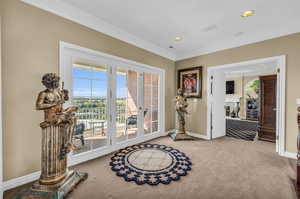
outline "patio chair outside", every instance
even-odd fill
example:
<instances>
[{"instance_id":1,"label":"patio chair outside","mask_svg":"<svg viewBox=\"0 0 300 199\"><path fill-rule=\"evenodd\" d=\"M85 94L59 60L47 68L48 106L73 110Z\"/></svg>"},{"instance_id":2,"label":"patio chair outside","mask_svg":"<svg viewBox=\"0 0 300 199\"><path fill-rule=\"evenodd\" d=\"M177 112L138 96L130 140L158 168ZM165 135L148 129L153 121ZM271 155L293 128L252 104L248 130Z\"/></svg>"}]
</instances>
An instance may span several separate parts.
<instances>
[{"instance_id":1,"label":"patio chair outside","mask_svg":"<svg viewBox=\"0 0 300 199\"><path fill-rule=\"evenodd\" d=\"M129 124L131 127L131 125L135 125L137 128L137 115L133 115L129 116L126 120L126 127L125 132L127 132ZM148 111L148 109L145 109L144 112L144 117L145 117Z\"/></svg>"},{"instance_id":2,"label":"patio chair outside","mask_svg":"<svg viewBox=\"0 0 300 199\"><path fill-rule=\"evenodd\" d=\"M73 138L76 139L80 139L81 141L82 146L86 145L85 144L84 137L85 126L84 123L79 123L81 124L78 124L75 126Z\"/></svg>"}]
</instances>

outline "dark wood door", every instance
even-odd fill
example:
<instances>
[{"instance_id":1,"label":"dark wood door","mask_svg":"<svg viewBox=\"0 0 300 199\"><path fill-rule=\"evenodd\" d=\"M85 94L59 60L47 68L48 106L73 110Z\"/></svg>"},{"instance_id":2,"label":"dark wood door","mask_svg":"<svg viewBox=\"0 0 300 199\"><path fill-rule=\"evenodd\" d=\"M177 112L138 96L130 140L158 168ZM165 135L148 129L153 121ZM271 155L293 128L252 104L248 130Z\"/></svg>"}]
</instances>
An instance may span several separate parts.
<instances>
[{"instance_id":1,"label":"dark wood door","mask_svg":"<svg viewBox=\"0 0 300 199\"><path fill-rule=\"evenodd\" d=\"M259 121L258 136L260 140L275 142L276 140L276 92L277 76L275 75L272 75L268 76L261 76L260 79L260 106Z\"/></svg>"}]
</instances>

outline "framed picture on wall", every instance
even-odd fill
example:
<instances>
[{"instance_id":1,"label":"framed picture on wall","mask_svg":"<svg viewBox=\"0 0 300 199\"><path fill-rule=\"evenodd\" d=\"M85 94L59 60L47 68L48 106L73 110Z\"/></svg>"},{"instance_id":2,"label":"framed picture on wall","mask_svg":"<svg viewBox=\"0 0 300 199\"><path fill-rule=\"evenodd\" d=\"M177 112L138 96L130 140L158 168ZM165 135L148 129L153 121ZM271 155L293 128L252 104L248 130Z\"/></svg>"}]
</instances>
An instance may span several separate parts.
<instances>
[{"instance_id":1,"label":"framed picture on wall","mask_svg":"<svg viewBox=\"0 0 300 199\"><path fill-rule=\"evenodd\" d=\"M226 81L226 94L234 94L235 92L235 81Z\"/></svg>"},{"instance_id":2,"label":"framed picture on wall","mask_svg":"<svg viewBox=\"0 0 300 199\"><path fill-rule=\"evenodd\" d=\"M187 97L194 98L202 98L202 78L203 80L202 73L202 66L198 66L200 67L196 67L178 70L178 88L181 88L184 92Z\"/></svg>"}]
</instances>

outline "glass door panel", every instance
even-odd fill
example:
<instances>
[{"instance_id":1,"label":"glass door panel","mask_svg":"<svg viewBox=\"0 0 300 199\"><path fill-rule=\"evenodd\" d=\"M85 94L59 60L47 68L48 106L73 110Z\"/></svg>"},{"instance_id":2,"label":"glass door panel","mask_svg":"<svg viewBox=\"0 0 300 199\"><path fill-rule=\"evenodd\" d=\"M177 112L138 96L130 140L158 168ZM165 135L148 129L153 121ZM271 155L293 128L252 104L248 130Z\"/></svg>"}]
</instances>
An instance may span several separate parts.
<instances>
[{"instance_id":1,"label":"glass door panel","mask_svg":"<svg viewBox=\"0 0 300 199\"><path fill-rule=\"evenodd\" d=\"M118 68L116 72L116 141L119 142L123 141L137 137L138 127L138 83L137 85L138 79L138 74L136 71Z\"/></svg>"},{"instance_id":2,"label":"glass door panel","mask_svg":"<svg viewBox=\"0 0 300 199\"><path fill-rule=\"evenodd\" d=\"M155 74L145 73L144 74L144 109L145 113L144 120L144 134L148 134L151 133L156 132L158 131L158 127L159 101L159 76Z\"/></svg>"},{"instance_id":3,"label":"glass door panel","mask_svg":"<svg viewBox=\"0 0 300 199\"><path fill-rule=\"evenodd\" d=\"M144 119L144 134L148 134L151 133L151 120L152 116L151 109L151 91L152 93L151 84L151 74L145 73L144 74L144 98L144 114L145 112Z\"/></svg>"},{"instance_id":4,"label":"glass door panel","mask_svg":"<svg viewBox=\"0 0 300 199\"><path fill-rule=\"evenodd\" d=\"M73 104L79 107L77 113L78 119L77 124L75 128L74 135L74 143L82 148L72 153L76 154L96 149L107 145L108 136L107 134L108 130L107 123L107 91L108 87L107 82L108 82L107 67L105 66L101 66L93 67L75 64L73 67Z\"/></svg>"},{"instance_id":5,"label":"glass door panel","mask_svg":"<svg viewBox=\"0 0 300 199\"><path fill-rule=\"evenodd\" d=\"M134 71L120 67L116 68L110 72L109 68L105 66L96 66L94 67L74 64L73 69L73 104L80 108L77 112L78 120L74 135L74 143L82 148L72 154L77 154L94 150L106 146L125 141L147 134L158 132L159 128L159 91L160 87L159 85L160 79L159 75ZM112 137L114 142L109 142ZM113 102L107 99L115 99Z\"/></svg>"},{"instance_id":6,"label":"glass door panel","mask_svg":"<svg viewBox=\"0 0 300 199\"><path fill-rule=\"evenodd\" d=\"M157 132L158 130L158 124L159 100L159 76L155 74L153 74L151 75L152 79L152 90L151 103L152 119L151 117L152 125L152 132Z\"/></svg>"}]
</instances>

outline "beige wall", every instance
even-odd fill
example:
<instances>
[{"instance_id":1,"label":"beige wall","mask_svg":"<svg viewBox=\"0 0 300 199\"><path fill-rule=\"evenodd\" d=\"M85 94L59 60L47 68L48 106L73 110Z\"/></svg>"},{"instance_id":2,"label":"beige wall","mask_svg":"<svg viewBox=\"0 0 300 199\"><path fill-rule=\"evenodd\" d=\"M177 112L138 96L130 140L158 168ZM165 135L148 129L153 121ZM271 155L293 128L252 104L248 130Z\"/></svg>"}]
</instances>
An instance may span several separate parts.
<instances>
[{"instance_id":1,"label":"beige wall","mask_svg":"<svg viewBox=\"0 0 300 199\"><path fill-rule=\"evenodd\" d=\"M166 113L169 113L166 118L166 130L174 128L174 112L172 107L167 105L174 97L174 62L106 35L100 33L65 19L23 3L18 0L0 0L0 13L3 17L2 53L3 59L3 80L4 134L4 180L6 180L25 175L40 170L40 154L41 132L39 124L43 119L42 112L35 111L35 102L37 93L43 89L41 82L41 77L45 72L59 72L59 42L60 40L107 53L124 58L150 65L157 66L166 70Z\"/></svg>"},{"instance_id":2,"label":"beige wall","mask_svg":"<svg viewBox=\"0 0 300 199\"><path fill-rule=\"evenodd\" d=\"M299 89L300 79L300 33L256 43L236 48L221 51L188 59L175 62L176 69L179 69L196 66L204 66L203 97L201 100L197 100L193 103L196 109L191 116L192 120L189 125L192 125L188 128L195 130L193 131L199 133L206 134L206 120L207 112L206 107L207 99L207 67L220 65L256 59L282 55L287 55L287 59L286 102L286 150L289 152L296 152L296 138L297 134L296 115L297 114L296 107L296 99L300 97L300 93Z\"/></svg>"}]
</instances>

